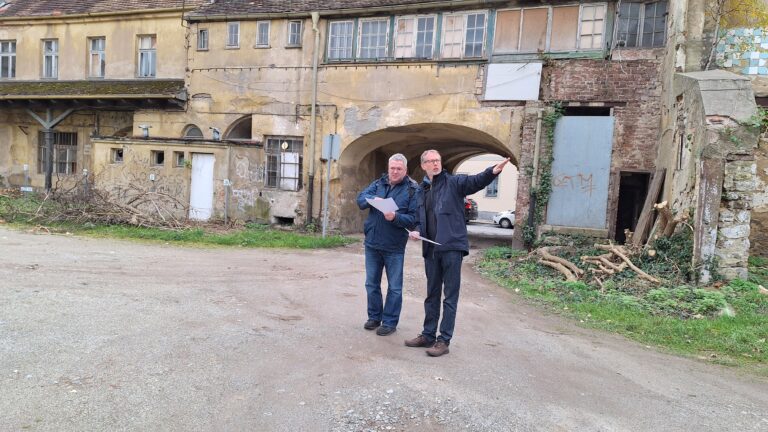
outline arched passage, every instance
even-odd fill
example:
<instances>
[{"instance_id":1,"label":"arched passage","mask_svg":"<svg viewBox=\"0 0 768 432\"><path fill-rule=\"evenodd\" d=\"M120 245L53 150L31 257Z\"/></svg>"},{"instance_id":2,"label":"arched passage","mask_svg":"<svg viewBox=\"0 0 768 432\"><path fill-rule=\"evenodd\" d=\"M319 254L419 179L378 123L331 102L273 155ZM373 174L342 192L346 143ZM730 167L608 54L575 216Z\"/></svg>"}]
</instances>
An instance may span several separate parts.
<instances>
[{"instance_id":1,"label":"arched passage","mask_svg":"<svg viewBox=\"0 0 768 432\"><path fill-rule=\"evenodd\" d=\"M463 161L474 156L487 153L509 156L513 164L518 165L512 148L485 132L465 126L441 123L424 123L418 124L385 128L362 136L345 146L339 158L339 175L336 180L340 191L340 205L337 209L338 213L339 228L345 232L359 231L365 216L356 206L357 193L374 179L386 172L388 157L395 153L403 153L408 159L408 175L419 183L423 177L419 159L422 152L428 149L436 149L441 153L444 168L451 172Z\"/></svg>"}]
</instances>

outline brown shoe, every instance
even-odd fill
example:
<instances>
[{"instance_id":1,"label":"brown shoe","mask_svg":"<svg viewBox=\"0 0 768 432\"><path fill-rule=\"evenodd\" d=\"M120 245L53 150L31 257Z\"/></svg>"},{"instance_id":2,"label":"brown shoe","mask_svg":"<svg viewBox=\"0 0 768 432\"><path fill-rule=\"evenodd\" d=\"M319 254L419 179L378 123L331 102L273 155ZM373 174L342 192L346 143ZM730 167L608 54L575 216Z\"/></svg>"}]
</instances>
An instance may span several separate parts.
<instances>
[{"instance_id":1,"label":"brown shoe","mask_svg":"<svg viewBox=\"0 0 768 432\"><path fill-rule=\"evenodd\" d=\"M433 341L429 341L424 335L420 334L416 338L405 340L405 345L409 347L424 347L428 348L433 346L435 342Z\"/></svg>"},{"instance_id":2,"label":"brown shoe","mask_svg":"<svg viewBox=\"0 0 768 432\"><path fill-rule=\"evenodd\" d=\"M447 344L442 340L438 340L434 345L434 346L426 350L426 353L430 356L434 357L438 357L449 353L449 348Z\"/></svg>"}]
</instances>

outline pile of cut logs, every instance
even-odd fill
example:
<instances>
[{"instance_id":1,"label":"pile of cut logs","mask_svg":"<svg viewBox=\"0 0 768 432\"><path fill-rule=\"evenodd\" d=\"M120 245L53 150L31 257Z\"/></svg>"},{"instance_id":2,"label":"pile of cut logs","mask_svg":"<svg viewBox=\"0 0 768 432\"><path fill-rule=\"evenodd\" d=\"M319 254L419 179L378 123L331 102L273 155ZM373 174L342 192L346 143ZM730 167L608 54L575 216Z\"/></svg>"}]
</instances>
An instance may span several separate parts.
<instances>
[{"instance_id":1,"label":"pile of cut logs","mask_svg":"<svg viewBox=\"0 0 768 432\"><path fill-rule=\"evenodd\" d=\"M635 246L638 242L633 240L633 232L626 230L626 245L602 244L594 244L595 248L606 252L598 256L586 255L580 257L581 263L587 266L587 272L570 261L552 254L548 247L538 248L535 252L540 256L538 263L552 268L564 275L567 281L576 281L588 275L602 288L605 279L628 268L632 270L641 278L655 284L662 283L659 279L645 272L635 265L630 258L638 256L644 249L649 256L653 256L657 253L649 245L658 238L671 236L679 224L687 222L688 218L687 214L674 217L668 206L668 202L665 201L652 206L658 213L658 217L644 245Z\"/></svg>"}]
</instances>

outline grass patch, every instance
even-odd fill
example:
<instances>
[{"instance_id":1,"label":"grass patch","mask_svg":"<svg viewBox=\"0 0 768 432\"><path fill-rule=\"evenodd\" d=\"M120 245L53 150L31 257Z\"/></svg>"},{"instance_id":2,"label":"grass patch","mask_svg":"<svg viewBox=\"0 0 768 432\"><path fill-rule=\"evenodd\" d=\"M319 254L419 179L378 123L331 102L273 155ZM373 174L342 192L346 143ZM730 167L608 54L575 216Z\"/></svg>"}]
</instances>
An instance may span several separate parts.
<instances>
[{"instance_id":1,"label":"grass patch","mask_svg":"<svg viewBox=\"0 0 768 432\"><path fill-rule=\"evenodd\" d=\"M210 245L235 247L308 249L337 247L356 242L353 238L336 235L323 237L314 233L275 229L263 224L246 224L243 228L231 229L223 229L219 226L212 225L207 228L193 227L178 229L149 228L120 224L102 224L89 222L79 223L69 221L63 222L45 216L57 212L58 204L51 200L43 202L31 197L12 198L0 196L0 218L14 226L24 228L44 226L46 230L53 232L69 232L74 234L108 238L130 239L196 245ZM40 216L29 218L30 213ZM43 205L42 211L36 211Z\"/></svg>"},{"instance_id":2,"label":"grass patch","mask_svg":"<svg viewBox=\"0 0 768 432\"><path fill-rule=\"evenodd\" d=\"M504 247L495 247L487 250L477 263L477 268L483 275L531 300L559 313L570 316L591 327L618 333L644 344L661 347L675 353L725 365L742 367L756 374L768 377L768 296L759 293L758 287L768 274L768 260L760 258L750 259L750 278L704 288L692 286L685 283L654 286L625 271L607 281L602 288L580 282L563 282L560 274L539 264L525 253ZM673 268L658 262L646 266L651 272L654 266L667 273L676 273L685 278L691 270L687 268Z\"/></svg>"},{"instance_id":3,"label":"grass patch","mask_svg":"<svg viewBox=\"0 0 768 432\"><path fill-rule=\"evenodd\" d=\"M163 230L154 228L144 228L118 225L106 226L83 227L72 232L101 237L147 240L185 244L228 246L260 248L285 248L308 249L337 247L355 242L355 239L338 235L322 237L318 235L271 229L267 225L249 224L241 229L222 232L208 232L201 228L193 228L176 231Z\"/></svg>"}]
</instances>

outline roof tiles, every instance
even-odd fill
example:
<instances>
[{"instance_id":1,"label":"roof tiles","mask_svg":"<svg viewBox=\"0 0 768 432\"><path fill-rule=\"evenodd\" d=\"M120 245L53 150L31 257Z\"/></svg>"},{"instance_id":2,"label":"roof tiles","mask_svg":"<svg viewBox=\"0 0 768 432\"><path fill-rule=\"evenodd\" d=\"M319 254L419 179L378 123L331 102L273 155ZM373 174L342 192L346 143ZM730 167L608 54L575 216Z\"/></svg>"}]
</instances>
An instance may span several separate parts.
<instances>
[{"instance_id":1,"label":"roof tiles","mask_svg":"<svg viewBox=\"0 0 768 432\"><path fill-rule=\"evenodd\" d=\"M43 17L48 16L52 17L70 15L97 13L120 12L179 8L183 6L192 7L199 5L206 0L165 0L161 2L145 0L4 0L7 4L0 8L0 17Z\"/></svg>"}]
</instances>

